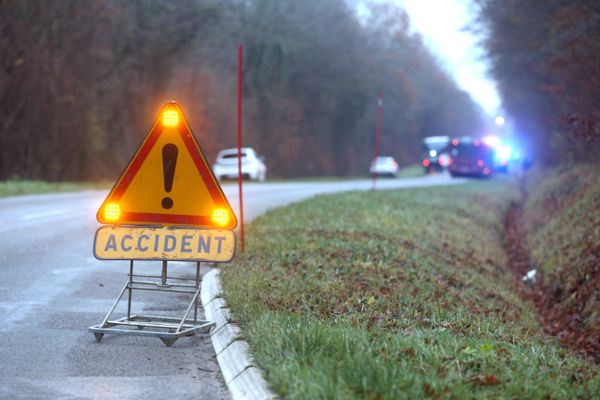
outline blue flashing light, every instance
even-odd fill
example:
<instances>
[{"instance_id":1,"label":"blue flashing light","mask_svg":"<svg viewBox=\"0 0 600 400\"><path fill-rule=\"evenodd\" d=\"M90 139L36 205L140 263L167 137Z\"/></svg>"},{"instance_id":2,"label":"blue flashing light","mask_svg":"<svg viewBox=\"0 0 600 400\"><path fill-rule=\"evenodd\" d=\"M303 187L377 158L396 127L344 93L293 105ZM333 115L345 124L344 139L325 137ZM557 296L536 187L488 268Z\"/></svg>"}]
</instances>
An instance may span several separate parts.
<instances>
[{"instance_id":1,"label":"blue flashing light","mask_svg":"<svg viewBox=\"0 0 600 400\"><path fill-rule=\"evenodd\" d=\"M497 145L495 154L496 158L502 160L502 159L507 160L509 160L511 156L512 150L511 146L505 145Z\"/></svg>"}]
</instances>

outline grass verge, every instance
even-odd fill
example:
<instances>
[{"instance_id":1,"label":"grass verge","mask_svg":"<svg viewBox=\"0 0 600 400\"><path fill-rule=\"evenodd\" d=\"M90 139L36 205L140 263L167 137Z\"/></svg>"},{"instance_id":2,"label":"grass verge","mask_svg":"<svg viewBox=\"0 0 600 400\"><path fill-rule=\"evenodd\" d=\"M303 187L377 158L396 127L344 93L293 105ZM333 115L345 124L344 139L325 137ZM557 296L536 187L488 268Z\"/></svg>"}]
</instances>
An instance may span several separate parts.
<instances>
[{"instance_id":1,"label":"grass verge","mask_svg":"<svg viewBox=\"0 0 600 400\"><path fill-rule=\"evenodd\" d=\"M555 340L542 332L534 314L516 293L511 275L505 269L502 219L510 203L520 196L512 182L497 180L456 187L393 191L357 192L324 196L269 212L248 227L247 251L223 271L223 282L227 300L258 363L275 392L286 398L327 399L468 398L590 398L600 392L600 377L596 366L559 347Z\"/></svg>"},{"instance_id":2,"label":"grass verge","mask_svg":"<svg viewBox=\"0 0 600 400\"><path fill-rule=\"evenodd\" d=\"M413 164L415 165L411 165L404 167L400 168L400 170L398 176L400 178L409 178L420 177L425 175L424 170L422 165L418 164Z\"/></svg>"},{"instance_id":3,"label":"grass verge","mask_svg":"<svg viewBox=\"0 0 600 400\"><path fill-rule=\"evenodd\" d=\"M106 183L74 182L51 182L27 180L9 180L0 182L0 197L9 196L31 194L36 194L52 192L62 192L77 191L87 189L101 189L110 188L110 184Z\"/></svg>"},{"instance_id":4,"label":"grass verge","mask_svg":"<svg viewBox=\"0 0 600 400\"><path fill-rule=\"evenodd\" d=\"M371 175L365 175L361 176L321 176L290 178L289 179L283 178L268 178L266 183L306 182L333 182L359 180L371 179ZM425 175L423 168L420 164L413 164L399 169L398 178L408 178L421 177ZM234 178L231 180L224 180L229 183L237 182Z\"/></svg>"}]
</instances>

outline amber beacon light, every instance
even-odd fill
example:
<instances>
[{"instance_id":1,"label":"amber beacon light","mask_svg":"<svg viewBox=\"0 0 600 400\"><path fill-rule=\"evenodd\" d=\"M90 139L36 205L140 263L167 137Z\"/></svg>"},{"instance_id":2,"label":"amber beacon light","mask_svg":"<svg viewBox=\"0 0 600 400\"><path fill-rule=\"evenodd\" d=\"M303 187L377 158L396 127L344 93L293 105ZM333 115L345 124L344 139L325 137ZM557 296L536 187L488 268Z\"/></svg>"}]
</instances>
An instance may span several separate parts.
<instances>
[{"instance_id":1,"label":"amber beacon light","mask_svg":"<svg viewBox=\"0 0 600 400\"><path fill-rule=\"evenodd\" d=\"M104 217L107 221L114 222L118 221L120 217L121 213L121 209L119 205L120 204L112 203L108 203L104 208Z\"/></svg>"},{"instance_id":2,"label":"amber beacon light","mask_svg":"<svg viewBox=\"0 0 600 400\"><path fill-rule=\"evenodd\" d=\"M214 210L213 209L212 218L213 222L218 225L221 226L226 226L229 222L229 215L228 211L222 208L218 208Z\"/></svg>"},{"instance_id":3,"label":"amber beacon light","mask_svg":"<svg viewBox=\"0 0 600 400\"><path fill-rule=\"evenodd\" d=\"M180 117L178 111L174 109L168 109L163 112L162 118L162 122L164 126L171 127L177 126L179 122Z\"/></svg>"}]
</instances>

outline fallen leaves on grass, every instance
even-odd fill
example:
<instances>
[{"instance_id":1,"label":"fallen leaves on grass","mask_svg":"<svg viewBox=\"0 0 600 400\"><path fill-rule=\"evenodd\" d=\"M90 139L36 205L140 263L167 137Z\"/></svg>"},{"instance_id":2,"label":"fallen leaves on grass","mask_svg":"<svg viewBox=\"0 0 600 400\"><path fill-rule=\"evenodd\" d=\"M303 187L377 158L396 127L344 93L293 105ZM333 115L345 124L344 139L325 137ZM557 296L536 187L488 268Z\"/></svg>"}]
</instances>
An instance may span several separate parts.
<instances>
[{"instance_id":1,"label":"fallen leaves on grass","mask_svg":"<svg viewBox=\"0 0 600 400\"><path fill-rule=\"evenodd\" d=\"M501 383L500 379L495 375L487 375L483 376L481 375L477 375L472 381L478 385L485 386L490 386L497 385Z\"/></svg>"}]
</instances>

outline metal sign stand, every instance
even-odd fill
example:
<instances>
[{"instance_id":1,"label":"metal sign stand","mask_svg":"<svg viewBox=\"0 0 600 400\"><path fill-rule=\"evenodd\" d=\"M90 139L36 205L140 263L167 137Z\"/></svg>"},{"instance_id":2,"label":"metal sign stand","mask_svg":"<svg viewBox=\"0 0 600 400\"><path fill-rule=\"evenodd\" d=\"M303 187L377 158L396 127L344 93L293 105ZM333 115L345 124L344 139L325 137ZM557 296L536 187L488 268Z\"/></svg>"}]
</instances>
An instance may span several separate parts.
<instances>
[{"instance_id":1,"label":"metal sign stand","mask_svg":"<svg viewBox=\"0 0 600 400\"><path fill-rule=\"evenodd\" d=\"M117 299L101 324L90 327L89 331L95 335L96 341L100 342L104 334L118 334L159 337L168 348L179 338L183 336L193 336L196 332L207 333L215 326L214 322L198 319L198 313L200 289L200 262L196 262L196 278L168 277L167 272L168 265L166 260L162 261L162 275L142 275L133 273L134 260L130 260L129 278ZM192 294L192 299L185 313L181 319L172 317L164 317L149 315L131 315L132 295L133 290L142 290L162 292ZM111 316L117 307L126 291L128 292L127 313L126 317L110 320ZM193 309L193 319L187 317Z\"/></svg>"}]
</instances>

